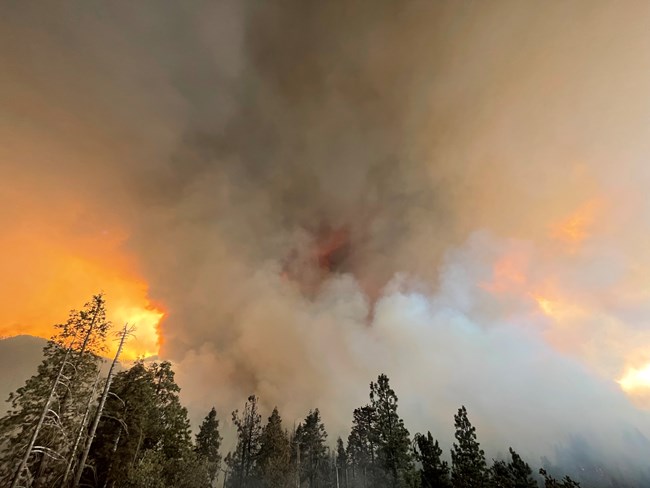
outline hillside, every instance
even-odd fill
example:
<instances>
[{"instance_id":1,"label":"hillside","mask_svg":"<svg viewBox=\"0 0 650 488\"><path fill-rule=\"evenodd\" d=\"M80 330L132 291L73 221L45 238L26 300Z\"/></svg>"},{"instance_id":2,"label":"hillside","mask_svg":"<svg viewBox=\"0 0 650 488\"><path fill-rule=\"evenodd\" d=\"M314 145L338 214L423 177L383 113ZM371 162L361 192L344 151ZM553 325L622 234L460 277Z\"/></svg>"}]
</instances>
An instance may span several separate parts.
<instances>
[{"instance_id":1,"label":"hillside","mask_svg":"<svg viewBox=\"0 0 650 488\"><path fill-rule=\"evenodd\" d=\"M0 340L0 371L2 371L0 378L0 416L6 412L8 405L6 401L10 392L23 385L26 379L30 377L35 371L42 358L42 350L47 341L42 338L26 335L11 337Z\"/></svg>"}]
</instances>

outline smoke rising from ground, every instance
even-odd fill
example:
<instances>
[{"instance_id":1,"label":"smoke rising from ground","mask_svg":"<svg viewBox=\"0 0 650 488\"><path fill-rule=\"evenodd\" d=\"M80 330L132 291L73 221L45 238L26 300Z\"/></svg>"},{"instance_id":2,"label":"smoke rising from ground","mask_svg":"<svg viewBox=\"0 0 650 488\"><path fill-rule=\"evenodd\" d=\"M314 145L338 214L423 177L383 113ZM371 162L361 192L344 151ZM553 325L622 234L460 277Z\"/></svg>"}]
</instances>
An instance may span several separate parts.
<instances>
[{"instance_id":1,"label":"smoke rising from ground","mask_svg":"<svg viewBox=\"0 0 650 488\"><path fill-rule=\"evenodd\" d=\"M510 439L515 448L532 456L551 455L554 443L591 430L594 449L607 445L614 461L634 428L649 436L648 416L632 404L613 380L650 361L646 237L648 233L647 170L650 61L647 55L649 6L642 2L619 6L589 1L568 4L424 2L254 2L220 1L161 6L157 1L118 6L92 2L3 6L0 52L8 69L0 84L5 112L0 117L0 154L10 187L1 189L7 206L57 213L74 206L77 219L62 219L68 235L125 231L124 252L133 256L153 298L168 312L161 326L161 355L176 362L185 399L200 413L216 403L223 416L254 391L270 409L277 403L288 422L319 406L332 434L347 430L353 408L366 402L366 384L383 370L392 380L411 431L429 429L450 446L452 414L461 403L466 404L492 456ZM349 229L349 251L336 269L320 270L309 258L323 228ZM302 273L318 277L316 289L306 293L300 281L283 274L291 255L305 256ZM15 228L21 217L0 217L5 227Z\"/></svg>"}]
</instances>

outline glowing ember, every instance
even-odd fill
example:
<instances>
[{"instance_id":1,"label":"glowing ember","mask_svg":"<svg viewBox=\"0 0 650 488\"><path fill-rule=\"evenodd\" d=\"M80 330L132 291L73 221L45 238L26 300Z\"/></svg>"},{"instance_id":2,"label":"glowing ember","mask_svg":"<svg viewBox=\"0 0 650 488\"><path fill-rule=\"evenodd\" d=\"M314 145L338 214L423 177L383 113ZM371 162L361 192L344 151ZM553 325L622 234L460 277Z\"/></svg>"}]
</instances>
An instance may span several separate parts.
<instances>
[{"instance_id":1,"label":"glowing ember","mask_svg":"<svg viewBox=\"0 0 650 488\"><path fill-rule=\"evenodd\" d=\"M296 249L292 250L285 262L282 273L283 277L297 283L304 294L311 295L318 291L323 280L331 273L345 271L350 252L350 233L347 227L333 228L327 225L322 225L319 230L315 233L313 243L305 250Z\"/></svg>"},{"instance_id":2,"label":"glowing ember","mask_svg":"<svg viewBox=\"0 0 650 488\"><path fill-rule=\"evenodd\" d=\"M315 259L321 269L328 271L335 271L343 264L349 253L350 239L348 228L344 227L334 230L321 232L321 235L316 244L315 255Z\"/></svg>"}]
</instances>

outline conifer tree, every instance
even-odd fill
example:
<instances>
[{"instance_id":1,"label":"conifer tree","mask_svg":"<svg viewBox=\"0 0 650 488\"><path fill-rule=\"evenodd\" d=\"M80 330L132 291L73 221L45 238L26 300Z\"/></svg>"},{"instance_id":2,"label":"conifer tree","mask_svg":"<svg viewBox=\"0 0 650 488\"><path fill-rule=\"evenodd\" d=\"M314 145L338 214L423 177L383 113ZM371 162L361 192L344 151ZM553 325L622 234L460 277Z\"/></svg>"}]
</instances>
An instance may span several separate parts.
<instances>
[{"instance_id":1,"label":"conifer tree","mask_svg":"<svg viewBox=\"0 0 650 488\"><path fill-rule=\"evenodd\" d=\"M475 427L472 426L467 416L467 410L463 405L454 417L455 421L455 437L458 442L453 444L453 448L451 452L452 461L451 480L454 488L480 488L485 486L487 480L485 455L477 439Z\"/></svg>"},{"instance_id":2,"label":"conifer tree","mask_svg":"<svg viewBox=\"0 0 650 488\"><path fill-rule=\"evenodd\" d=\"M532 470L528 464L524 462L520 456L516 453L512 447L510 447L509 452L511 456L511 460L508 464L508 470L512 478L514 488L537 488L537 483L532 476Z\"/></svg>"},{"instance_id":3,"label":"conifer tree","mask_svg":"<svg viewBox=\"0 0 650 488\"><path fill-rule=\"evenodd\" d=\"M543 476L544 480L544 488L579 488L580 484L566 475L561 481L559 481L547 473L545 469L540 469L539 474Z\"/></svg>"},{"instance_id":4,"label":"conifer tree","mask_svg":"<svg viewBox=\"0 0 650 488\"><path fill-rule=\"evenodd\" d=\"M219 421L217 417L216 409L213 407L203 421L196 436L196 443L195 452L205 460L208 470L210 486L213 485L219 471L221 461L221 457L219 450L222 438L219 432Z\"/></svg>"},{"instance_id":5,"label":"conifer tree","mask_svg":"<svg viewBox=\"0 0 650 488\"><path fill-rule=\"evenodd\" d=\"M318 488L322 486L327 473L327 449L325 443L327 437L327 433L324 425L321 420L319 409L311 410L303 422L296 428L296 442L298 447L300 459L300 464L299 469L301 482L306 480L308 488Z\"/></svg>"},{"instance_id":6,"label":"conifer tree","mask_svg":"<svg viewBox=\"0 0 650 488\"><path fill-rule=\"evenodd\" d=\"M348 457L345 446L341 437L338 437L336 444L336 466L337 486L347 488L348 462Z\"/></svg>"},{"instance_id":7,"label":"conifer tree","mask_svg":"<svg viewBox=\"0 0 650 488\"><path fill-rule=\"evenodd\" d=\"M291 473L291 453L290 442L288 434L282 425L282 420L278 411L277 407L275 407L262 432L260 443L260 449L257 462L258 476L261 481L262 486L270 488L283 488L289 484Z\"/></svg>"},{"instance_id":8,"label":"conifer tree","mask_svg":"<svg viewBox=\"0 0 650 488\"><path fill-rule=\"evenodd\" d=\"M93 395L94 385L102 359L97 354L104 350L106 335L111 325L106 319L104 297L96 294L80 311L72 310L66 323L55 325L56 332L44 348L44 357L36 373L20 388L9 396L10 409L0 421L0 437L4 440L0 454L0 479L9 479L19 471L18 476L27 476L34 486L47 486L60 483L73 452L89 399ZM37 421L43 412L45 415L42 422Z\"/></svg>"},{"instance_id":9,"label":"conifer tree","mask_svg":"<svg viewBox=\"0 0 650 488\"><path fill-rule=\"evenodd\" d=\"M451 484L449 476L449 467L447 462L441 459L442 451L436 439L435 443L431 433L427 432L427 436L417 433L414 438L414 454L415 460L419 462L421 466L420 471L420 479L422 488L450 488Z\"/></svg>"},{"instance_id":10,"label":"conifer tree","mask_svg":"<svg viewBox=\"0 0 650 488\"><path fill-rule=\"evenodd\" d=\"M153 457L148 451L156 451L162 460L159 469L168 483L174 473L188 463L199 463L192 449L186 408L181 405L178 395L180 389L174 380L174 375L170 362L156 363L146 366L139 360L129 370L118 373L113 381L102 417L97 428L96 439L90 453L90 459L93 466L92 483L96 479L107 486L124 486L135 472L151 465L159 457ZM206 468L204 483L209 477Z\"/></svg>"},{"instance_id":11,"label":"conifer tree","mask_svg":"<svg viewBox=\"0 0 650 488\"><path fill-rule=\"evenodd\" d=\"M254 481L257 460L260 449L261 435L262 435L261 416L258 411L258 400L255 395L251 395L245 404L243 412L240 414L238 410L232 411L232 418L237 430L237 444L234 452L228 458L228 464L230 473L228 486L234 488L243 488L251 485Z\"/></svg>"},{"instance_id":12,"label":"conifer tree","mask_svg":"<svg viewBox=\"0 0 650 488\"><path fill-rule=\"evenodd\" d=\"M410 454L410 444L409 433L397 412L398 399L394 391L390 386L388 376L380 374L377 382L370 383L370 402L375 414L374 428L372 430L377 448L377 463L382 471L376 472L378 476L375 480L375 486L383 486L398 487L404 485L412 468L412 460Z\"/></svg>"},{"instance_id":13,"label":"conifer tree","mask_svg":"<svg viewBox=\"0 0 650 488\"><path fill-rule=\"evenodd\" d=\"M495 460L489 470L489 477L488 488L514 488L514 480L506 462L502 460Z\"/></svg>"},{"instance_id":14,"label":"conifer tree","mask_svg":"<svg viewBox=\"0 0 650 488\"><path fill-rule=\"evenodd\" d=\"M155 407L155 390L152 372L145 365L142 361L137 361L130 369L117 373L111 387L111 393L107 399L104 416L100 420L96 434L96 441L91 450L90 456L93 462L96 476L108 486L120 486L126 482L130 471L141 457L143 440L149 435L150 413Z\"/></svg>"},{"instance_id":15,"label":"conifer tree","mask_svg":"<svg viewBox=\"0 0 650 488\"><path fill-rule=\"evenodd\" d=\"M364 487L368 485L368 479L373 477L376 454L376 443L374 435L374 429L376 414L373 406L364 406L354 410L353 415L353 423L351 431L348 438L347 455L351 473L349 478L355 486Z\"/></svg>"},{"instance_id":16,"label":"conifer tree","mask_svg":"<svg viewBox=\"0 0 650 488\"><path fill-rule=\"evenodd\" d=\"M502 460L495 460L489 471L489 484L490 488L537 488L537 483L532 476L532 471L529 465L523 461L519 455L511 448L508 448L511 456L511 461L507 463Z\"/></svg>"}]
</instances>

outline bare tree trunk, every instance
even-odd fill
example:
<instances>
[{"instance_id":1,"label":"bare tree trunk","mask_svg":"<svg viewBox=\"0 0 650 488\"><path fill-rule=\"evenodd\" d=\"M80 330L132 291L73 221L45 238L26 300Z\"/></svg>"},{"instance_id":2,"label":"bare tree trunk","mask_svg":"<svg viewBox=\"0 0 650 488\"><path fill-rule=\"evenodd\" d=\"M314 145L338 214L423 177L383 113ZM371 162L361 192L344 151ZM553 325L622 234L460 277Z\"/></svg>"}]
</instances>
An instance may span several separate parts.
<instances>
[{"instance_id":1,"label":"bare tree trunk","mask_svg":"<svg viewBox=\"0 0 650 488\"><path fill-rule=\"evenodd\" d=\"M78 466L77 467L76 474L73 485L74 488L78 488L88 455L94 439L97 427L99 423L110 388L115 368L122 350L125 340L129 332L128 324L125 324L117 351L109 371L101 398L87 440Z\"/></svg>"},{"instance_id":2,"label":"bare tree trunk","mask_svg":"<svg viewBox=\"0 0 650 488\"><path fill-rule=\"evenodd\" d=\"M70 384L77 373L77 369L80 365L84 354L88 344L90 338L94 329L96 320L100 309L96 307L91 323L82 343L77 359L75 363L75 367L71 375ZM61 411L63 412L65 406L69 398L70 392L68 388L65 393L61 402Z\"/></svg>"},{"instance_id":3,"label":"bare tree trunk","mask_svg":"<svg viewBox=\"0 0 650 488\"><path fill-rule=\"evenodd\" d=\"M97 307L94 314L88 331L85 337L81 347L79 353L77 361L77 366L79 365L83 355L85 351L89 340L94 328L95 324L100 308Z\"/></svg>"},{"instance_id":4,"label":"bare tree trunk","mask_svg":"<svg viewBox=\"0 0 650 488\"><path fill-rule=\"evenodd\" d=\"M107 488L108 484L108 480L111 474L112 467L115 454L118 448L121 437L122 429L122 425L119 426L117 435L112 448L110 461L106 471L106 480L104 484L104 488Z\"/></svg>"},{"instance_id":5,"label":"bare tree trunk","mask_svg":"<svg viewBox=\"0 0 650 488\"><path fill-rule=\"evenodd\" d=\"M87 406L74 443L70 455L61 486L65 486L71 471L75 456L80 443L90 415L90 411L95 395L96 390L99 382L101 371L101 367L98 370L96 379L91 393L88 400Z\"/></svg>"},{"instance_id":6,"label":"bare tree trunk","mask_svg":"<svg viewBox=\"0 0 650 488\"><path fill-rule=\"evenodd\" d=\"M140 450L143 438L143 432L144 431L140 430L139 438L138 441L133 459L131 465L132 469L134 467Z\"/></svg>"},{"instance_id":7,"label":"bare tree trunk","mask_svg":"<svg viewBox=\"0 0 650 488\"><path fill-rule=\"evenodd\" d=\"M38 436L48 412L53 399L56 393L56 389L61 379L69 356L73 346L69 346L67 349L61 365L58 372L55 380L52 386L47 400L42 411L25 453L17 470L10 486L10 488L16 488L17 486L31 454Z\"/></svg>"}]
</instances>

